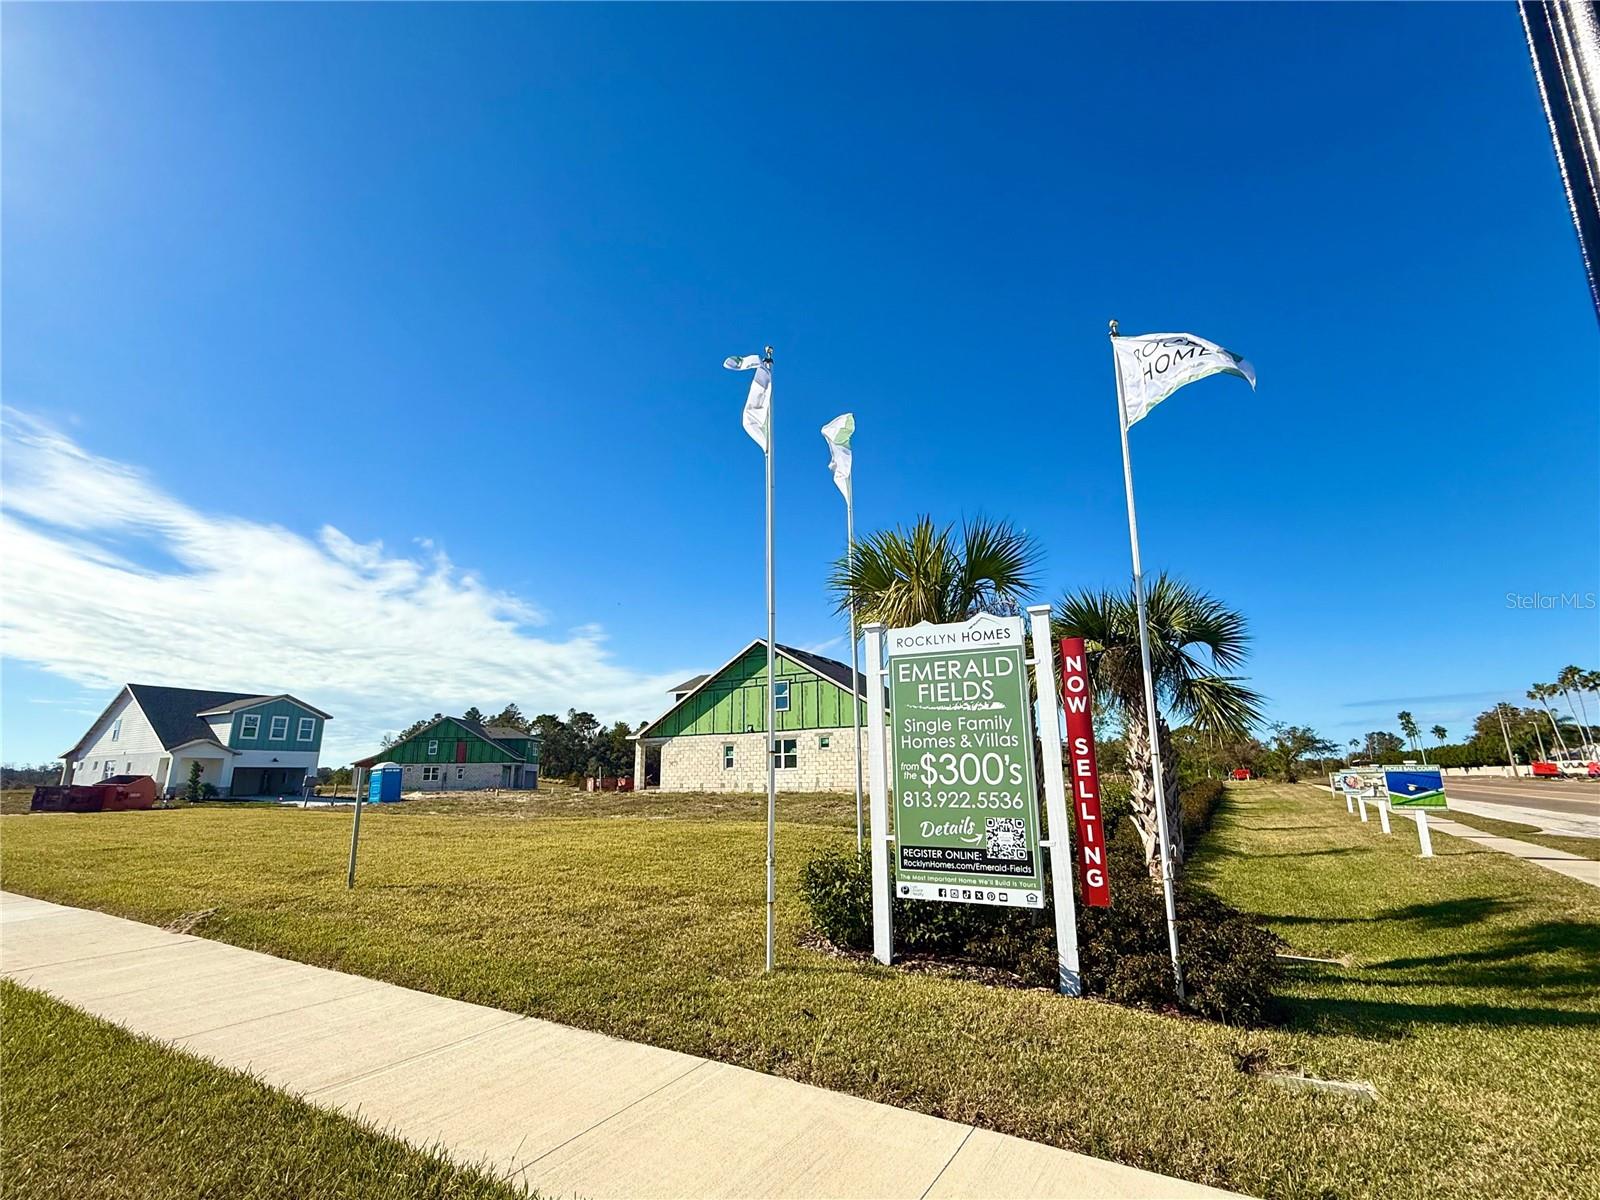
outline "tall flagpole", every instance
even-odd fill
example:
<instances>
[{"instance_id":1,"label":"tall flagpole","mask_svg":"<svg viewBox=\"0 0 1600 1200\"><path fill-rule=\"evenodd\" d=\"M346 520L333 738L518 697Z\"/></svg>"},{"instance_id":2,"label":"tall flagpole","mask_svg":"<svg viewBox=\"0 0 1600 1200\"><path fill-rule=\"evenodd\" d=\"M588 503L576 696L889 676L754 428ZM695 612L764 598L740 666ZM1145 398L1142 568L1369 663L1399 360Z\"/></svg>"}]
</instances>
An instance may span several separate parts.
<instances>
[{"instance_id":1,"label":"tall flagpole","mask_svg":"<svg viewBox=\"0 0 1600 1200\"><path fill-rule=\"evenodd\" d=\"M1111 320L1110 336L1113 341L1113 355L1133 569L1133 578L1140 642L1147 726L1152 759L1162 880L1169 944L1177 996L1181 1003L1184 996L1183 978L1180 963L1173 883L1173 868L1163 768L1161 756L1157 705L1154 687L1134 495L1127 418L1121 368L1116 356L1117 321Z\"/></svg>"},{"instance_id":2,"label":"tall flagpole","mask_svg":"<svg viewBox=\"0 0 1600 1200\"><path fill-rule=\"evenodd\" d=\"M856 838L858 854L863 844L863 778L859 665L855 610L852 601L849 617L855 768ZM847 568L853 568L854 543L853 522L853 469L849 489L846 496L847 536Z\"/></svg>"},{"instance_id":3,"label":"tall flagpole","mask_svg":"<svg viewBox=\"0 0 1600 1200\"><path fill-rule=\"evenodd\" d=\"M775 629L773 499L773 438L774 430L772 390L770 380L774 349L767 345L764 349L764 361L769 373L765 464L766 470L766 593L767 601L767 804L765 970L770 973L774 967L775 927L775 797L776 793L775 758Z\"/></svg>"}]
</instances>

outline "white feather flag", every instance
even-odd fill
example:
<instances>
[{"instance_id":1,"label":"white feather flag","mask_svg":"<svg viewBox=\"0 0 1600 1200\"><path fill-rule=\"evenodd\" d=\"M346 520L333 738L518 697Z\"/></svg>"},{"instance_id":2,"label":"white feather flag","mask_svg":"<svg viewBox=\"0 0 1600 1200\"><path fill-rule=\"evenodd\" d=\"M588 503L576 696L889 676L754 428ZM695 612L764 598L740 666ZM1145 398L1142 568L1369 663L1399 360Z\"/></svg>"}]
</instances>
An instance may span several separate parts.
<instances>
[{"instance_id":1,"label":"white feather flag","mask_svg":"<svg viewBox=\"0 0 1600 1200\"><path fill-rule=\"evenodd\" d=\"M772 386L770 364L759 355L729 356L722 365L731 370L754 370L754 375L743 411L742 423L747 432L765 452L770 449L769 433L771 390Z\"/></svg>"},{"instance_id":2,"label":"white feather flag","mask_svg":"<svg viewBox=\"0 0 1600 1200\"><path fill-rule=\"evenodd\" d=\"M851 497L852 450L850 444L855 426L853 414L844 413L820 429L822 435L829 444L830 454L830 470L835 483L848 502Z\"/></svg>"}]
</instances>

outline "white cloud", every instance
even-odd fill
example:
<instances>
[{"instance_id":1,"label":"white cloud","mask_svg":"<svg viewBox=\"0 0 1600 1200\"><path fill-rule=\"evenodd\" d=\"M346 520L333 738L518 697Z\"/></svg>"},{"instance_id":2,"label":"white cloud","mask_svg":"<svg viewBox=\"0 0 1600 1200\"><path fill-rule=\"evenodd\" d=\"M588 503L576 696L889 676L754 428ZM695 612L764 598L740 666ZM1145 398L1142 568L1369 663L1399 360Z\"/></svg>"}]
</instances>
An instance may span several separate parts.
<instances>
[{"instance_id":1,"label":"white cloud","mask_svg":"<svg viewBox=\"0 0 1600 1200\"><path fill-rule=\"evenodd\" d=\"M584 623L558 638L529 632L547 618L533 603L488 586L420 538L421 557L398 556L325 525L313 539L276 525L197 511L166 493L131 466L91 455L60 432L11 408L4 411L5 489L0 505L0 629L3 653L86 687L109 690L129 681L243 691L290 691L332 713L322 761L335 763L377 748L379 735L424 716L516 701L526 713L588 708L604 719L654 716L682 670L649 677L609 661L600 627Z\"/></svg>"}]
</instances>

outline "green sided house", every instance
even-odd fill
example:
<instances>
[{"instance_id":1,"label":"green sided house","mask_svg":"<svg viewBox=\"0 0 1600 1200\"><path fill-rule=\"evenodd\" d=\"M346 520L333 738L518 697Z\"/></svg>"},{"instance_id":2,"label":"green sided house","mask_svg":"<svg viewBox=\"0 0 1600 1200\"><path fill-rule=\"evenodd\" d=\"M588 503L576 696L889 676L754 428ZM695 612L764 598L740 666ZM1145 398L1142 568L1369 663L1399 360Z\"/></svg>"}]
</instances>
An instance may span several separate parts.
<instances>
[{"instance_id":1,"label":"green sided house","mask_svg":"<svg viewBox=\"0 0 1600 1200\"><path fill-rule=\"evenodd\" d=\"M635 789L642 789L656 779L662 792L711 791L757 792L766 789L767 652L765 639L756 639L712 674L694 677L672 689L673 706L635 734ZM865 721L865 691L853 691L849 664L776 643L774 706L776 710L775 757L777 788L782 791L851 791L855 781L855 735L852 723L852 694L859 720Z\"/></svg>"},{"instance_id":2,"label":"green sided house","mask_svg":"<svg viewBox=\"0 0 1600 1200\"><path fill-rule=\"evenodd\" d=\"M364 771L384 762L402 767L402 791L459 791L495 788L537 789L540 751L540 736L513 726L488 725L458 717L440 717L410 736L366 758L355 761L354 766Z\"/></svg>"}]
</instances>

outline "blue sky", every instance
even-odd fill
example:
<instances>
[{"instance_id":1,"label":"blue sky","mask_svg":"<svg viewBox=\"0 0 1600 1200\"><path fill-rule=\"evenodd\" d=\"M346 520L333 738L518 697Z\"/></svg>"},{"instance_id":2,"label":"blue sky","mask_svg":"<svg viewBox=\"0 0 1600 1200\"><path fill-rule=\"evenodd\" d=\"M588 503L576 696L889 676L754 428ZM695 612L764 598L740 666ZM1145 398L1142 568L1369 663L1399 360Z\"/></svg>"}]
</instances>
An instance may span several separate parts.
<instances>
[{"instance_id":1,"label":"blue sky","mask_svg":"<svg viewBox=\"0 0 1600 1200\"><path fill-rule=\"evenodd\" d=\"M761 460L738 422L745 382L719 361L775 345L780 641L846 652L821 584L844 530L818 427L842 410L856 413L857 527L986 513L1022 523L1047 546L1044 599L1072 587L1126 582L1128 553L1106 328L1195 331L1250 356L1260 390L1223 377L1190 387L1132 431L1145 556L1242 608L1257 638L1250 672L1277 716L1344 738L1392 724L1399 706L1451 727L1600 647L1596 610L1512 608L1506 594L1594 592L1599 586L1595 321L1513 6L1194 6L9 6L4 10L3 256L6 537L3 757L45 759L71 742L122 679L296 692L335 711L328 756L344 758L418 715L515 699L528 711L588 705L605 718L652 716L669 682L719 663L762 628Z\"/></svg>"}]
</instances>

